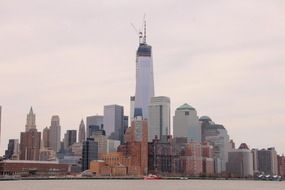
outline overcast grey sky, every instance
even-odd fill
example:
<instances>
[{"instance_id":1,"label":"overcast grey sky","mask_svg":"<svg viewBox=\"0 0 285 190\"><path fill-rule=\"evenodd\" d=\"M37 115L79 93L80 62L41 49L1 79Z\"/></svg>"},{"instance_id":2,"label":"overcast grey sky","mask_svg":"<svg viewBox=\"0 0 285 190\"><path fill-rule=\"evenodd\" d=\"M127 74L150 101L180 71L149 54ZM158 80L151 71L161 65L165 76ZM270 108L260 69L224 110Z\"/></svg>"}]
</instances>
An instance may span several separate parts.
<instances>
[{"instance_id":1,"label":"overcast grey sky","mask_svg":"<svg viewBox=\"0 0 285 190\"><path fill-rule=\"evenodd\" d=\"M24 131L26 115L32 105L37 117L37 127L40 131L46 126L50 126L51 115L58 114L61 120L62 134L68 129L78 129L80 120L88 115L103 113L103 106L109 104L119 104L125 106L125 112L129 114L129 96L133 95L135 90L135 52L138 45L138 39L130 23L140 26L145 13L148 23L147 40L153 47L155 91L157 95L165 95L171 98L172 113L180 105L186 102L197 109L199 116L208 115L217 123L223 124L238 146L242 142L246 142L251 148L255 147L259 148L275 146L279 153L285 152L285 126L284 122L285 110L285 62L285 1L281 0L148 0L141 1L127 0L50 0L43 1L31 0L0 0L0 105L2 105L2 136L0 154L4 152L9 138L19 138L20 132Z\"/></svg>"}]
</instances>

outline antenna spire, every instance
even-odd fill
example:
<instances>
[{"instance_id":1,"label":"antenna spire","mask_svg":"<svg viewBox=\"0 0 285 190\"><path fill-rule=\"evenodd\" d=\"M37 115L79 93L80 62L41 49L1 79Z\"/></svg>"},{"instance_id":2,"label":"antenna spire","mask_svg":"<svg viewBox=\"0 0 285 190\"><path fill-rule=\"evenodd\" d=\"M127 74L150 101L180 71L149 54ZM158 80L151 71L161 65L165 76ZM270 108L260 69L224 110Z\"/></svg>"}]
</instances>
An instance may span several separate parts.
<instances>
[{"instance_id":1,"label":"antenna spire","mask_svg":"<svg viewBox=\"0 0 285 190\"><path fill-rule=\"evenodd\" d=\"M144 15L144 30L143 43L146 44L146 20Z\"/></svg>"}]
</instances>

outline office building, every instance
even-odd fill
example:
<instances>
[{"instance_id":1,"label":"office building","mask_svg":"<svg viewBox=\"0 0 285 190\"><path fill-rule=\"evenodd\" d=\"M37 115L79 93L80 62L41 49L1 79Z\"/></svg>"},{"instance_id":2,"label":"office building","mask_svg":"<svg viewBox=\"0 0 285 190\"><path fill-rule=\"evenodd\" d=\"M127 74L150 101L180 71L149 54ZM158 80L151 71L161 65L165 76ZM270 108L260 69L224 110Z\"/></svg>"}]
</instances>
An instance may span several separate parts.
<instances>
[{"instance_id":1,"label":"office building","mask_svg":"<svg viewBox=\"0 0 285 190\"><path fill-rule=\"evenodd\" d=\"M9 139L9 141L7 149L5 152L5 159L14 160L20 159L19 158L19 140L17 139Z\"/></svg>"},{"instance_id":2,"label":"office building","mask_svg":"<svg viewBox=\"0 0 285 190\"><path fill-rule=\"evenodd\" d=\"M47 127L46 126L43 130L42 141L43 148L50 148L50 129Z\"/></svg>"},{"instance_id":3,"label":"office building","mask_svg":"<svg viewBox=\"0 0 285 190\"><path fill-rule=\"evenodd\" d=\"M41 143L41 132L38 132L37 129L29 129L29 131L25 132L21 132L20 141L20 160L39 160L40 147Z\"/></svg>"},{"instance_id":4,"label":"office building","mask_svg":"<svg viewBox=\"0 0 285 190\"><path fill-rule=\"evenodd\" d=\"M67 130L64 136L64 141L63 139L64 147L65 151L70 151L70 146L77 142L77 131L75 130Z\"/></svg>"},{"instance_id":5,"label":"office building","mask_svg":"<svg viewBox=\"0 0 285 190\"><path fill-rule=\"evenodd\" d=\"M20 139L20 160L39 160L39 155L41 144L41 132L38 132L36 128L36 115L33 113L33 109L31 108L27 117L25 128L26 131L25 132L21 132Z\"/></svg>"},{"instance_id":6,"label":"office building","mask_svg":"<svg viewBox=\"0 0 285 190\"><path fill-rule=\"evenodd\" d=\"M163 96L160 96L156 97L152 97L149 106L149 116L148 123L149 121L148 128L148 142L152 142L156 135L159 138L164 135L170 135L171 130L170 127L170 98L168 97Z\"/></svg>"},{"instance_id":7,"label":"office building","mask_svg":"<svg viewBox=\"0 0 285 190\"><path fill-rule=\"evenodd\" d=\"M108 106L104 106L104 129L106 133L107 138L109 138L115 140L120 140L122 143L125 130L124 121L124 110L123 106L115 105L106 105Z\"/></svg>"},{"instance_id":8,"label":"office building","mask_svg":"<svg viewBox=\"0 0 285 190\"><path fill-rule=\"evenodd\" d=\"M229 151L228 156L227 169L227 173L232 177L243 177L241 178L249 177L253 177L254 173L253 172L253 155L251 151L249 150L248 146L244 143L242 143L239 148L240 149L233 149Z\"/></svg>"},{"instance_id":9,"label":"office building","mask_svg":"<svg viewBox=\"0 0 285 190\"><path fill-rule=\"evenodd\" d=\"M214 154L213 156L215 165L215 174L221 174L221 173L226 171L226 164L228 161L228 153L231 149L232 147L232 143L230 143L229 136L224 126L219 124L215 124L211 119L211 118L207 116L203 116L198 120L201 122L202 132L202 142L208 141L206 142L208 142L213 146Z\"/></svg>"},{"instance_id":10,"label":"office building","mask_svg":"<svg viewBox=\"0 0 285 190\"><path fill-rule=\"evenodd\" d=\"M59 116L55 115L51 117L51 124L49 132L49 144L51 149L55 152L59 152L60 148L61 132L60 120Z\"/></svg>"},{"instance_id":11,"label":"office building","mask_svg":"<svg viewBox=\"0 0 285 190\"><path fill-rule=\"evenodd\" d=\"M175 116L173 118L173 136L176 137L187 137L189 142L191 141L200 142L201 142L201 125L198 118L196 110L191 106L186 103L181 106L177 108L175 112Z\"/></svg>"},{"instance_id":12,"label":"office building","mask_svg":"<svg viewBox=\"0 0 285 190\"><path fill-rule=\"evenodd\" d=\"M97 142L93 141L95 140L91 138L87 138L87 140L83 142L82 159L82 171L88 170L90 166L90 162L93 160L98 160L98 146Z\"/></svg>"},{"instance_id":13,"label":"office building","mask_svg":"<svg viewBox=\"0 0 285 190\"><path fill-rule=\"evenodd\" d=\"M155 96L154 89L153 67L152 51L152 47L146 43L146 24L145 22L144 33L140 33L139 40L139 46L137 50L136 57L136 79L135 100L135 104L134 109L136 108L140 108L142 109L143 117L148 120L149 116L148 111L148 107L150 103L151 97Z\"/></svg>"},{"instance_id":14,"label":"office building","mask_svg":"<svg viewBox=\"0 0 285 190\"><path fill-rule=\"evenodd\" d=\"M257 150L257 158L258 172L262 174L269 175L277 175L278 173L278 168L277 153L275 149L275 148L272 147L272 148Z\"/></svg>"},{"instance_id":15,"label":"office building","mask_svg":"<svg viewBox=\"0 0 285 190\"><path fill-rule=\"evenodd\" d=\"M90 138L97 130L102 130L103 128L103 116L99 115L94 115L96 116L88 116L86 119L86 129L87 131L86 138Z\"/></svg>"},{"instance_id":16,"label":"office building","mask_svg":"<svg viewBox=\"0 0 285 190\"><path fill-rule=\"evenodd\" d=\"M81 142L85 141L85 133L86 135L85 130L85 125L83 120L82 118L80 125L79 126L78 141L78 142L83 143Z\"/></svg>"}]
</instances>

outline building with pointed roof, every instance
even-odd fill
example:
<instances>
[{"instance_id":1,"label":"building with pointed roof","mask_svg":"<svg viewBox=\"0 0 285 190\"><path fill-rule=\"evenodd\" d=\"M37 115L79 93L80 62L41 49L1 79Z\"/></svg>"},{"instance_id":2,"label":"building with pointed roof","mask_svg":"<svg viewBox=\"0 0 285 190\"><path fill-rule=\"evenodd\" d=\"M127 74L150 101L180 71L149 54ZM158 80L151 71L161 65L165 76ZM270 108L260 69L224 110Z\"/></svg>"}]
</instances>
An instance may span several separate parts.
<instances>
[{"instance_id":1,"label":"building with pointed roof","mask_svg":"<svg viewBox=\"0 0 285 190\"><path fill-rule=\"evenodd\" d=\"M79 126L78 141L79 143L83 143L84 140L85 142L85 125L83 120L82 118L80 125Z\"/></svg>"}]
</instances>

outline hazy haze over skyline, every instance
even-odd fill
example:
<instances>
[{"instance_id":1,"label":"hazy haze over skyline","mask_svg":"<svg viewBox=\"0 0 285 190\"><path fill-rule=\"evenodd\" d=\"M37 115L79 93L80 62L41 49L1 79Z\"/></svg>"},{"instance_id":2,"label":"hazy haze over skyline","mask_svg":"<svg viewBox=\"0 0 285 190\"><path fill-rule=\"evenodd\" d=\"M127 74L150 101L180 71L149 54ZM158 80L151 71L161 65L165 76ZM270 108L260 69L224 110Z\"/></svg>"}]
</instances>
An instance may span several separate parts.
<instances>
[{"instance_id":1,"label":"hazy haze over skyline","mask_svg":"<svg viewBox=\"0 0 285 190\"><path fill-rule=\"evenodd\" d=\"M81 119L89 115L102 114L104 105L115 104L123 105L126 113L129 114L129 97L135 93L135 53L138 46L138 38L130 24L141 25L144 12L147 16L147 41L153 48L154 83L156 95L162 95L171 97L172 116L177 107L186 102L196 108L199 116L208 115L212 120L225 126L230 136L238 145L244 141L251 147L264 148L276 146L278 153L285 153L285 126L283 122L285 113L285 81L284 77L285 67L284 61L285 51L285 0L249 0L245 1L233 0L176 0L137 1L125 0L121 1L113 0L104 1L96 0L60 0L38 1L0 0L0 105L2 105L2 133L0 154L4 154L9 138L20 138L20 132L25 130L26 115L32 105L36 118L37 129L41 131L46 126L50 126L51 115L59 115L63 134L68 129L78 129Z\"/></svg>"}]
</instances>

